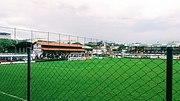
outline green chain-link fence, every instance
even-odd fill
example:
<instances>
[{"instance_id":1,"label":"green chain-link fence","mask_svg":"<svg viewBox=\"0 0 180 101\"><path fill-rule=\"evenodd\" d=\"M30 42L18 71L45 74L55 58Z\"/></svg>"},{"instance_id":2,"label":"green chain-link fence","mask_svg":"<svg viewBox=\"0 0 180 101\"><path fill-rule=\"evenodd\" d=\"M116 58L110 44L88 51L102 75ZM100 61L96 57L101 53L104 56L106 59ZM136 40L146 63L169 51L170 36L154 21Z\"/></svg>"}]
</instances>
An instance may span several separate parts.
<instances>
[{"instance_id":1,"label":"green chain-link fence","mask_svg":"<svg viewBox=\"0 0 180 101\"><path fill-rule=\"evenodd\" d=\"M31 63L31 82L30 87L31 95L30 97L32 101L72 101L104 101L108 100L113 101L129 101L133 100L138 101L159 101L166 100L166 59L155 59L133 58L107 58L91 59L87 60L57 61L51 61L37 62ZM5 101L27 100L27 64L0 64L0 100ZM180 64L178 59L173 60L173 100L175 101L180 100L179 94L180 82L179 68Z\"/></svg>"}]
</instances>

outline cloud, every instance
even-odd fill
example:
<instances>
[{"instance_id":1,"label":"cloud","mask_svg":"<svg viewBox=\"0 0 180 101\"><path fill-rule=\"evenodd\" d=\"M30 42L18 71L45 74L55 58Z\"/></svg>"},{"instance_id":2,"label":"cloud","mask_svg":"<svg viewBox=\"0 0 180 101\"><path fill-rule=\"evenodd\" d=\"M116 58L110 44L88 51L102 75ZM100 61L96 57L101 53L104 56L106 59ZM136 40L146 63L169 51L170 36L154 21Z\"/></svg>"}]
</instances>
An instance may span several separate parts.
<instances>
[{"instance_id":1,"label":"cloud","mask_svg":"<svg viewBox=\"0 0 180 101\"><path fill-rule=\"evenodd\" d=\"M0 2L0 24L7 26L18 27L32 29L37 29L47 31L67 33L70 34L95 38L109 40L120 42L153 42L160 41L158 42L172 41L177 40L180 34L179 28L180 26L180 0L118 0L64 0L5 0ZM171 33L174 36L170 36ZM155 35L157 37L151 37Z\"/></svg>"}]
</instances>

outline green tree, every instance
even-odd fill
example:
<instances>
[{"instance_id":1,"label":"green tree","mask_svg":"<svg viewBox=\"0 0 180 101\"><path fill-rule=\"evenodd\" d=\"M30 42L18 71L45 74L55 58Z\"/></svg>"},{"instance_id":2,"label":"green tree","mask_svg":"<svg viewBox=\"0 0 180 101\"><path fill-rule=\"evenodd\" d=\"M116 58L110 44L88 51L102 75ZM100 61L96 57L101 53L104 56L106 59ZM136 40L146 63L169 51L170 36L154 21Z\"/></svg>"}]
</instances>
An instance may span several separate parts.
<instances>
[{"instance_id":1,"label":"green tree","mask_svg":"<svg viewBox=\"0 0 180 101\"><path fill-rule=\"evenodd\" d=\"M4 52L8 51L10 47L14 47L16 45L16 41L15 40L7 39L0 39L0 52Z\"/></svg>"},{"instance_id":2,"label":"green tree","mask_svg":"<svg viewBox=\"0 0 180 101\"><path fill-rule=\"evenodd\" d=\"M118 51L121 51L127 47L122 44L118 46L120 47L116 50Z\"/></svg>"},{"instance_id":3,"label":"green tree","mask_svg":"<svg viewBox=\"0 0 180 101\"><path fill-rule=\"evenodd\" d=\"M73 42L75 43L71 43L74 44L83 45L79 42Z\"/></svg>"}]
</instances>

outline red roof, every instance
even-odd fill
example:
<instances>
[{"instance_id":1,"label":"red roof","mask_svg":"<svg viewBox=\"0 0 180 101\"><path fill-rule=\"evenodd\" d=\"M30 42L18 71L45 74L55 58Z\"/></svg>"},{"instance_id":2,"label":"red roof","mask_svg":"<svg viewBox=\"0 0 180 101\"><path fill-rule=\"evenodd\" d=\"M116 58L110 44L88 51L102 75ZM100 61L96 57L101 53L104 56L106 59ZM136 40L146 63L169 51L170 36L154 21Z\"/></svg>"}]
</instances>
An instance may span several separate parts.
<instances>
[{"instance_id":1,"label":"red roof","mask_svg":"<svg viewBox=\"0 0 180 101\"><path fill-rule=\"evenodd\" d=\"M85 50L83 49L77 49L65 48L42 48L42 50L46 50L55 51L67 51L80 52L85 52Z\"/></svg>"}]
</instances>

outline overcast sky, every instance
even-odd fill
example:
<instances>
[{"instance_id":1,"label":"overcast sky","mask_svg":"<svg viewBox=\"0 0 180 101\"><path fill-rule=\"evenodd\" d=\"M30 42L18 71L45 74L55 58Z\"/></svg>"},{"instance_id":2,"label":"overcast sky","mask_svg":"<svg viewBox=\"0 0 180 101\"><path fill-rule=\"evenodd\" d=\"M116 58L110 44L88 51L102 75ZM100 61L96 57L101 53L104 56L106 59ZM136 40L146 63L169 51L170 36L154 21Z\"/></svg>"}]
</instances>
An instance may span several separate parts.
<instances>
[{"instance_id":1,"label":"overcast sky","mask_svg":"<svg viewBox=\"0 0 180 101\"><path fill-rule=\"evenodd\" d=\"M36 29L44 31L56 32L60 32L75 35L90 37L118 42L125 43L135 42L150 43L155 43L157 42L164 43L172 41L180 41L180 0L0 0L0 25L5 26L22 28L31 29Z\"/></svg>"}]
</instances>

